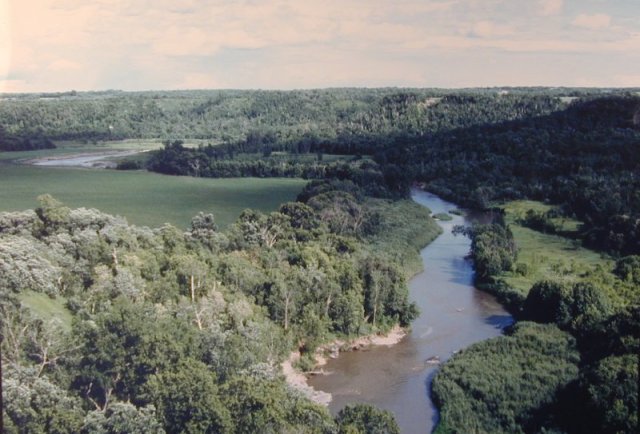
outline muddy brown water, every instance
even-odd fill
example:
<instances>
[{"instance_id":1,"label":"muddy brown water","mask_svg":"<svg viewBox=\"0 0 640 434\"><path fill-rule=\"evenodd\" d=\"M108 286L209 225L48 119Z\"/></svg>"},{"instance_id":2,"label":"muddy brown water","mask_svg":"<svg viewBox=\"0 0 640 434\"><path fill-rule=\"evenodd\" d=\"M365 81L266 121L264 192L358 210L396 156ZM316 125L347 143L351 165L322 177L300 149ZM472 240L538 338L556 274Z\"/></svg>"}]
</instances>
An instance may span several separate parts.
<instances>
[{"instance_id":1,"label":"muddy brown water","mask_svg":"<svg viewBox=\"0 0 640 434\"><path fill-rule=\"evenodd\" d=\"M432 357L445 361L458 351L474 343L500 335L503 328L511 324L513 320L510 314L490 295L480 291L473 286L473 272L471 262L464 257L469 253L470 241L465 237L452 235L451 230L455 225L467 224L478 215L467 218L452 216L454 220L439 222L445 232L420 252L425 270L410 281L410 297L420 307L421 315L413 322L411 333L399 343L390 347L371 347L365 350L343 353L336 359L331 360L323 369L330 374L311 377L309 384L315 388L330 393L334 396L329 409L335 414L346 405L360 402L369 403L393 412L403 433L431 433L438 420L438 413L431 400L429 392L431 380L439 367L428 362ZM456 208L454 204L444 201L431 193L415 190L411 193L413 200L429 209L434 213L447 212Z\"/></svg>"}]
</instances>

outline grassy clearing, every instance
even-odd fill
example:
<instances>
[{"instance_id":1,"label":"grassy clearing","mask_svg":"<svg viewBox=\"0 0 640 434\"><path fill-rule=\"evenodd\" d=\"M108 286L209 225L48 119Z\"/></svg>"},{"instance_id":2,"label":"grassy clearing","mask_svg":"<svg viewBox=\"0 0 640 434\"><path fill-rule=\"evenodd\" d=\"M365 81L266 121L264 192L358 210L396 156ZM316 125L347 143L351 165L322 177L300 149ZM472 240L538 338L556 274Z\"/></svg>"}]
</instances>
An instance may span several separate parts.
<instances>
[{"instance_id":1,"label":"grassy clearing","mask_svg":"<svg viewBox=\"0 0 640 434\"><path fill-rule=\"evenodd\" d=\"M62 297L52 298L45 294L31 291L24 291L19 295L22 305L26 307L37 317L46 322L55 318L61 320L65 329L70 330L71 326L72 316L71 312L66 308L65 304L66 300Z\"/></svg>"},{"instance_id":2,"label":"grassy clearing","mask_svg":"<svg viewBox=\"0 0 640 434\"><path fill-rule=\"evenodd\" d=\"M550 205L535 201L527 200L511 201L501 207L505 210L512 221L517 221L525 218L527 212L531 210L542 213L545 213L553 209L554 207ZM550 219L552 223L558 227L559 231L567 233L573 233L577 232L581 222L574 219L563 217L555 217Z\"/></svg>"},{"instance_id":3,"label":"grassy clearing","mask_svg":"<svg viewBox=\"0 0 640 434\"><path fill-rule=\"evenodd\" d=\"M252 208L264 211L276 210L281 203L294 200L307 181L299 179L263 179L249 178L227 179L210 179L166 176L142 171L118 171L89 169L36 167L5 164L0 167L0 211L15 211L37 207L36 197L47 192L72 208L80 207L95 208L107 213L124 216L131 224L157 227L167 222L184 229L189 226L192 217L200 211L213 212L219 225L224 228L234 221L243 209Z\"/></svg>"},{"instance_id":4,"label":"grassy clearing","mask_svg":"<svg viewBox=\"0 0 640 434\"><path fill-rule=\"evenodd\" d=\"M577 280L589 273L594 273L600 270L611 270L614 265L614 260L594 251L580 247L578 242L561 236L546 234L524 227L518 223L519 218L525 214L528 209L533 209L537 211L546 211L552 207L538 202L528 201L516 201L504 205L507 219L515 238L518 248L518 260L514 271L503 273L500 277L510 287L523 296L527 294L532 285L539 280L551 279ZM577 227L579 222L566 220L564 228Z\"/></svg>"}]
</instances>

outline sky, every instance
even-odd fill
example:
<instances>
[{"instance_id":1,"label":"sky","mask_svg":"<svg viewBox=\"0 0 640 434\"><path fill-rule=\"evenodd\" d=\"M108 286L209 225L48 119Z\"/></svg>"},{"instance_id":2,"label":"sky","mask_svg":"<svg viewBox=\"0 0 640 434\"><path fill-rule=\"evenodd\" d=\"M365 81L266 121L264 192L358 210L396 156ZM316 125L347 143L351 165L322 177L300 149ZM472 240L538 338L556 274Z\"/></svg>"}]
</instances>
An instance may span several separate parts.
<instances>
[{"instance_id":1,"label":"sky","mask_svg":"<svg viewBox=\"0 0 640 434\"><path fill-rule=\"evenodd\" d=\"M118 89L125 90L194 89L282 89L342 87L426 87L553 86L640 87L640 0L138 0L0 0L0 92L39 92Z\"/></svg>"}]
</instances>

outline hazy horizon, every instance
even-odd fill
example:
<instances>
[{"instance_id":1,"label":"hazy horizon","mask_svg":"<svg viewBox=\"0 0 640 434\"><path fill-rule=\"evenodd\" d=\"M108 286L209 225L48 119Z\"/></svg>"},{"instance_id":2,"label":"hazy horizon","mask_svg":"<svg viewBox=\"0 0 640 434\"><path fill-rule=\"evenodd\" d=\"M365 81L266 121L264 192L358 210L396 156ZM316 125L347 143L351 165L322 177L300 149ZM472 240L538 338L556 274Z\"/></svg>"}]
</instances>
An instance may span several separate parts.
<instances>
[{"instance_id":1,"label":"hazy horizon","mask_svg":"<svg viewBox=\"0 0 640 434\"><path fill-rule=\"evenodd\" d=\"M152 89L124 90L126 89L95 89L87 90L65 89L50 91L32 91L16 92L0 91L0 95L39 95L68 94L74 92L81 94L100 93L140 93L203 92L269 92L326 91L344 89L366 90L371 89L424 90L447 91L459 91L525 89L543 89L552 90L557 89L580 90L587 90L640 91L640 86L623 87L607 86L507 86L459 87L435 87L431 86L427 87L387 86L374 87L366 86L353 86L333 87L329 86L327 87L291 88L219 88L165 89L158 88Z\"/></svg>"},{"instance_id":2,"label":"hazy horizon","mask_svg":"<svg viewBox=\"0 0 640 434\"><path fill-rule=\"evenodd\" d=\"M640 7L635 0L396 0L327 0L321 3L297 0L155 0L0 0L0 93L24 93L120 90L126 91L181 90L276 90L383 87L452 89L504 87L570 87L629 88L640 87Z\"/></svg>"}]
</instances>

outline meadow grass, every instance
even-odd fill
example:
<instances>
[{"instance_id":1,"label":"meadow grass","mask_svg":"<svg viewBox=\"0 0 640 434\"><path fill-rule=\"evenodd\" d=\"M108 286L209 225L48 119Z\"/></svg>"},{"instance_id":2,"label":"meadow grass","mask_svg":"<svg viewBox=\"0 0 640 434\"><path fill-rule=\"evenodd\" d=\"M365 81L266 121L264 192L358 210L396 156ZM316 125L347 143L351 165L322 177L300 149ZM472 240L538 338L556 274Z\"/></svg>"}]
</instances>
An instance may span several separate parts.
<instances>
[{"instance_id":1,"label":"meadow grass","mask_svg":"<svg viewBox=\"0 0 640 434\"><path fill-rule=\"evenodd\" d=\"M541 202L529 200L520 200L510 202L501 206L506 212L513 222L525 218L527 211L531 210L543 213L545 213L555 208L551 205L545 204ZM577 232L581 222L575 219L564 217L555 217L550 219L553 224L557 227L559 231L567 233Z\"/></svg>"},{"instance_id":2,"label":"meadow grass","mask_svg":"<svg viewBox=\"0 0 640 434\"><path fill-rule=\"evenodd\" d=\"M537 211L546 211L552 207L539 202L527 201L518 201L508 203L503 206L506 212L506 219L513 233L518 249L518 257L517 264L520 264L521 272L513 271L502 273L499 277L519 293L525 297L533 284L539 280L550 279L576 280L587 273L592 272L599 268L609 270L613 268L614 262L611 258L594 251L581 247L577 241L561 236L542 233L523 226L518 223L518 219L525 214L528 209L533 209ZM565 228L576 227L580 222L567 219L565 223Z\"/></svg>"},{"instance_id":3,"label":"meadow grass","mask_svg":"<svg viewBox=\"0 0 640 434\"><path fill-rule=\"evenodd\" d=\"M47 192L71 208L96 208L106 213L123 216L132 224L156 227L169 223L183 229L188 228L192 217L200 211L213 213L219 226L224 228L231 224L245 208L251 208L263 211L271 211L277 209L281 203L294 200L307 181L299 179L259 178L212 179L168 176L142 171L122 171L94 169L41 167L7 164L1 164L0 169L0 211L14 211L34 208L38 205L36 197Z\"/></svg>"},{"instance_id":4,"label":"meadow grass","mask_svg":"<svg viewBox=\"0 0 640 434\"><path fill-rule=\"evenodd\" d=\"M31 291L22 291L19 296L22 305L26 307L38 318L46 322L54 318L61 320L63 326L66 330L70 330L71 326L72 316L71 312L65 307L66 299L60 297L52 298L45 294Z\"/></svg>"}]
</instances>

